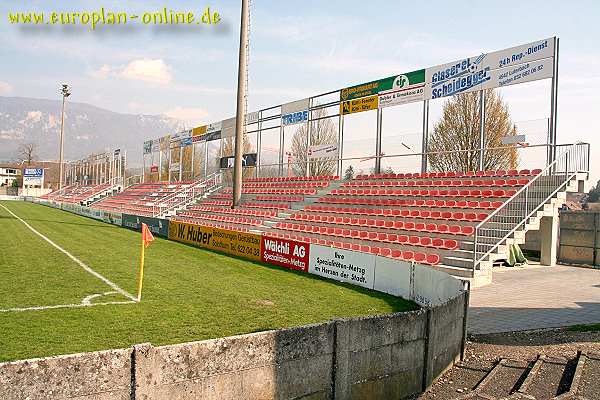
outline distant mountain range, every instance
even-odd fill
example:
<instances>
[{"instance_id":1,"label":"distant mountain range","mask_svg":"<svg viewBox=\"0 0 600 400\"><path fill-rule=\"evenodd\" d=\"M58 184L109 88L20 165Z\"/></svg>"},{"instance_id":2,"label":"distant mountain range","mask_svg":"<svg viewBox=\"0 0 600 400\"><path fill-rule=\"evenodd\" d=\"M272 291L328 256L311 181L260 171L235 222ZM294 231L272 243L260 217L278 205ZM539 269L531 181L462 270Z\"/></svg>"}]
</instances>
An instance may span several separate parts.
<instances>
[{"instance_id":1,"label":"distant mountain range","mask_svg":"<svg viewBox=\"0 0 600 400\"><path fill-rule=\"evenodd\" d=\"M149 115L121 114L83 103L68 102L66 110L64 148L66 160L80 159L94 152L119 148L127 151L129 164L133 166L141 164L141 157L143 141L178 131L184 128L183 122L163 115ZM17 157L17 149L21 143L37 143L36 157L42 160L58 160L60 125L61 101L30 98L0 96L0 161L14 161Z\"/></svg>"}]
</instances>

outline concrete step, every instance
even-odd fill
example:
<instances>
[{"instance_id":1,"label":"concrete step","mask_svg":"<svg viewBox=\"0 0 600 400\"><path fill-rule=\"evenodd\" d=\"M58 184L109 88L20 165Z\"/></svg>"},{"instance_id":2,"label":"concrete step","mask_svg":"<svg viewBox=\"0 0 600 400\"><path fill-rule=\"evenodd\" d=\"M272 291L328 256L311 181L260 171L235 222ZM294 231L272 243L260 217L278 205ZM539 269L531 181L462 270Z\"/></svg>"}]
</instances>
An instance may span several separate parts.
<instances>
[{"instance_id":1,"label":"concrete step","mask_svg":"<svg viewBox=\"0 0 600 400\"><path fill-rule=\"evenodd\" d=\"M440 391L444 399L465 400L469 399L494 400L583 400L600 399L600 354L587 354L583 353L574 358L568 357L548 357L540 354L535 361L519 359L502 359L490 367L476 360L458 363L437 385L437 390L444 387L449 388Z\"/></svg>"},{"instance_id":2,"label":"concrete step","mask_svg":"<svg viewBox=\"0 0 600 400\"><path fill-rule=\"evenodd\" d=\"M487 399L499 399L507 397L517 391L526 377L530 369L530 363L526 361L502 359L498 363L474 389L474 394ZM465 400L468 395L460 398Z\"/></svg>"},{"instance_id":3,"label":"concrete step","mask_svg":"<svg viewBox=\"0 0 600 400\"><path fill-rule=\"evenodd\" d=\"M518 391L521 394L532 397L535 399L552 399L569 391L574 376L577 363L577 359L570 360L563 357L549 357L544 355L540 355L532 368L530 372Z\"/></svg>"},{"instance_id":4,"label":"concrete step","mask_svg":"<svg viewBox=\"0 0 600 400\"><path fill-rule=\"evenodd\" d=\"M569 394L585 399L600 399L600 354L586 353L580 355L579 360Z\"/></svg>"}]
</instances>

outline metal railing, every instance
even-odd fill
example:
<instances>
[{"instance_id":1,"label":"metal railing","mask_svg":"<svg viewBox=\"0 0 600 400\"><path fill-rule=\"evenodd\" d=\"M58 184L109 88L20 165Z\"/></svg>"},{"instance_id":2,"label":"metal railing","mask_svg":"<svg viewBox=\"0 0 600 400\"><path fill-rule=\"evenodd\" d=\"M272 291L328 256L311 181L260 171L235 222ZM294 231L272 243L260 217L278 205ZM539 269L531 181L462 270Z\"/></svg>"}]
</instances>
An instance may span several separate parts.
<instances>
[{"instance_id":1,"label":"metal railing","mask_svg":"<svg viewBox=\"0 0 600 400\"><path fill-rule=\"evenodd\" d=\"M590 147L588 143L577 143L573 144L556 146L558 150L565 149L557 158L519 190L507 201L476 226L474 235L473 250L473 268L478 269L481 263L522 225L526 224L530 217L540 209L553 197L560 191L565 189L569 182L579 173L589 173L589 155Z\"/></svg>"},{"instance_id":2,"label":"metal railing","mask_svg":"<svg viewBox=\"0 0 600 400\"><path fill-rule=\"evenodd\" d=\"M186 206L208 192L212 191L222 185L223 177L222 172L216 172L183 188L160 200L160 203L153 206L152 209L152 217L163 217L165 214L178 208Z\"/></svg>"}]
</instances>

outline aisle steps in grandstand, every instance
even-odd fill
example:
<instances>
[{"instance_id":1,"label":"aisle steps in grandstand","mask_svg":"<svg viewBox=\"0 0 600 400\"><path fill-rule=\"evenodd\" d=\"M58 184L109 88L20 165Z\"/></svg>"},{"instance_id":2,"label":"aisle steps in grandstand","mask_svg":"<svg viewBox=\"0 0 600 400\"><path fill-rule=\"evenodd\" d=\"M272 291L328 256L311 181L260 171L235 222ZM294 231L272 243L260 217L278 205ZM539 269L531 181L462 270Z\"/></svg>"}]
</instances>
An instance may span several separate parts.
<instances>
[{"instance_id":1,"label":"aisle steps in grandstand","mask_svg":"<svg viewBox=\"0 0 600 400\"><path fill-rule=\"evenodd\" d=\"M84 203L84 205L89 206L90 206L95 203L106 197L114 195L120 193L123 189L124 188L120 185L116 185L98 193L87 199Z\"/></svg>"},{"instance_id":2,"label":"aisle steps in grandstand","mask_svg":"<svg viewBox=\"0 0 600 400\"><path fill-rule=\"evenodd\" d=\"M190 199L165 212L164 214L159 216L164 218L171 217L176 215L178 211L184 210L189 206L197 203L198 200L205 199L209 197L214 193L221 189L220 185L209 189L197 198Z\"/></svg>"}]
</instances>

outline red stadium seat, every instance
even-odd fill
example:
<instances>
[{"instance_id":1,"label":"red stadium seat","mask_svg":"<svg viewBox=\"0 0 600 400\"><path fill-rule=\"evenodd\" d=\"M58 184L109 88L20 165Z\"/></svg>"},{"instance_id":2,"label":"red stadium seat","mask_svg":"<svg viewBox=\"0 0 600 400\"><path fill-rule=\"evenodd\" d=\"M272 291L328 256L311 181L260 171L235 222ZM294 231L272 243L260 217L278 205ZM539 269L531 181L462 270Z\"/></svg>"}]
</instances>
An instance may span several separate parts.
<instances>
[{"instance_id":1,"label":"red stadium seat","mask_svg":"<svg viewBox=\"0 0 600 400\"><path fill-rule=\"evenodd\" d=\"M414 261L418 263L424 263L426 260L426 255L423 253L418 252L414 253Z\"/></svg>"},{"instance_id":2,"label":"red stadium seat","mask_svg":"<svg viewBox=\"0 0 600 400\"><path fill-rule=\"evenodd\" d=\"M392 249L391 253L391 257L397 259L402 259L402 251L398 249Z\"/></svg>"},{"instance_id":3,"label":"red stadium seat","mask_svg":"<svg viewBox=\"0 0 600 400\"><path fill-rule=\"evenodd\" d=\"M380 252L379 253L380 256L389 257L391 256L391 252L392 252L390 248L381 248Z\"/></svg>"},{"instance_id":4,"label":"red stadium seat","mask_svg":"<svg viewBox=\"0 0 600 400\"><path fill-rule=\"evenodd\" d=\"M438 265L440 261L440 256L436 254L428 254L426 258L425 263L433 266L436 265Z\"/></svg>"}]
</instances>

